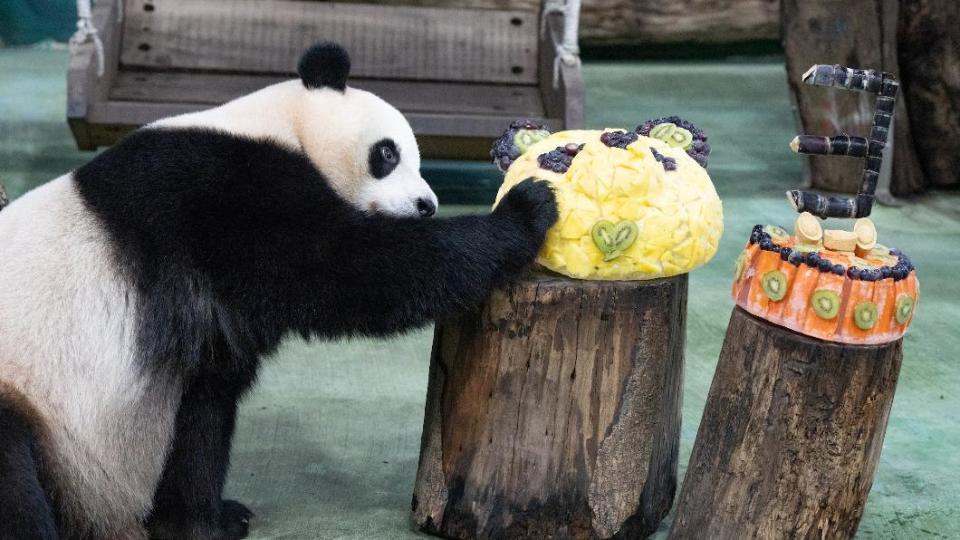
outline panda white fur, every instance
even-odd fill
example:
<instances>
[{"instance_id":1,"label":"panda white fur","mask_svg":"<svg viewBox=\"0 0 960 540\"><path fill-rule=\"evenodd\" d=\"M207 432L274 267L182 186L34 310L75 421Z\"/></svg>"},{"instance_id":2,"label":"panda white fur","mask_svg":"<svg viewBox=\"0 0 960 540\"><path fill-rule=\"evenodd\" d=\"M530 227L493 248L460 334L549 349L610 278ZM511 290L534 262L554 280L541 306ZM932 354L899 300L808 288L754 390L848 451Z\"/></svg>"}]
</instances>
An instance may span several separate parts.
<instances>
[{"instance_id":1,"label":"panda white fur","mask_svg":"<svg viewBox=\"0 0 960 540\"><path fill-rule=\"evenodd\" d=\"M299 79L274 85L214 109L163 120L134 132L81 168L23 195L0 214L0 539L242 538L251 513L240 503L221 500L237 403L254 381L260 360L289 333L326 338L356 335L387 335L422 325L478 303L496 285L516 274L533 259L556 215L553 194L543 183L528 181L515 188L490 215L424 220L436 209L436 198L419 174L419 154L411 129L400 113L374 95L345 86L350 60L336 44L318 44L303 54Z\"/></svg>"}]
</instances>

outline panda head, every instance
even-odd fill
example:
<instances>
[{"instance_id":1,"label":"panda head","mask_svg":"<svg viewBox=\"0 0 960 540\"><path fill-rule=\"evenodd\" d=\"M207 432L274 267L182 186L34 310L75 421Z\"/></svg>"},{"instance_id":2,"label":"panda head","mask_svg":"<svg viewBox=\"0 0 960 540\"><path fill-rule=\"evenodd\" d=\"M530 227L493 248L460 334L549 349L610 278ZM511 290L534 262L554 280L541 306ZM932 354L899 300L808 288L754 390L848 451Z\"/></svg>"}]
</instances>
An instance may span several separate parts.
<instances>
[{"instance_id":1,"label":"panda head","mask_svg":"<svg viewBox=\"0 0 960 540\"><path fill-rule=\"evenodd\" d=\"M433 215L437 207L437 197L420 174L420 157L418 147L410 125L398 110L373 94L346 86L350 68L350 60L345 50L336 43L319 43L306 51L300 60L298 70L306 95L299 112L297 131L299 140L306 154L327 178L333 188L342 197L363 211L397 216L426 217Z\"/></svg>"}]
</instances>

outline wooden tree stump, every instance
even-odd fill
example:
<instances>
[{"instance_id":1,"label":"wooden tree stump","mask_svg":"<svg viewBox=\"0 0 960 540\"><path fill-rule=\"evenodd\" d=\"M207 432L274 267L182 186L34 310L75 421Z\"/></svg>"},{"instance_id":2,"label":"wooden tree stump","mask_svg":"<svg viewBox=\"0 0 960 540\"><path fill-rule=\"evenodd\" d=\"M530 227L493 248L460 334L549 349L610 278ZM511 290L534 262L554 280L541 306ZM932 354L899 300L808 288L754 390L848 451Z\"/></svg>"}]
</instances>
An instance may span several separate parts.
<instances>
[{"instance_id":1,"label":"wooden tree stump","mask_svg":"<svg viewBox=\"0 0 960 540\"><path fill-rule=\"evenodd\" d=\"M675 490L680 421L687 276L643 282L600 282L534 275L495 292L481 309L437 326L432 357L421 453L413 502L413 521L422 531L454 538L635 538L653 532L670 508Z\"/></svg>"},{"instance_id":2,"label":"wooden tree stump","mask_svg":"<svg viewBox=\"0 0 960 540\"><path fill-rule=\"evenodd\" d=\"M838 64L865 69L875 69L899 75L896 34L899 0L781 0L782 37L786 56L788 85L796 108L799 134L826 135L841 133L868 137L873 116L875 96L869 93L809 86L802 83L801 76L812 64ZM897 101L895 112L895 127L887 157L892 159L889 190L902 195L924 190L926 183L916 153L905 103L901 96ZM806 156L806 183L816 189L849 193L856 193L861 181L863 159L844 159L828 156ZM886 188L881 181L881 197Z\"/></svg>"},{"instance_id":3,"label":"wooden tree stump","mask_svg":"<svg viewBox=\"0 0 960 540\"><path fill-rule=\"evenodd\" d=\"M738 307L734 309L691 457L670 534L671 539L702 538L851 538L857 529L878 462L902 358L902 341L872 346L841 345L813 339L755 318Z\"/></svg>"},{"instance_id":4,"label":"wooden tree stump","mask_svg":"<svg viewBox=\"0 0 960 540\"><path fill-rule=\"evenodd\" d=\"M960 186L960 153L956 150L960 144L960 47L960 4L955 0L901 0L899 26L899 55L901 70L902 88L912 124L916 148L927 178L933 186L940 188L955 188Z\"/></svg>"}]
</instances>

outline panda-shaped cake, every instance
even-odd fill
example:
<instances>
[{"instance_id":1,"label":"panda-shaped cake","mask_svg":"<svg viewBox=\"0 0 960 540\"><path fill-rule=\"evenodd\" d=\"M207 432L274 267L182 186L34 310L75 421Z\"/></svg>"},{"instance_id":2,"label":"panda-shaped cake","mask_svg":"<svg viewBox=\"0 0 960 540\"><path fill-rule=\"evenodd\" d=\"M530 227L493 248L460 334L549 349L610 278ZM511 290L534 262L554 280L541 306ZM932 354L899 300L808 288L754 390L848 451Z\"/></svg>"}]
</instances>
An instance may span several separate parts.
<instances>
[{"instance_id":1,"label":"panda-shaped cake","mask_svg":"<svg viewBox=\"0 0 960 540\"><path fill-rule=\"evenodd\" d=\"M437 199L419 173L419 152L410 126L398 111L374 95L345 85L350 62L341 47L321 43L306 52L299 64L300 79L276 84L211 110L165 119L136 131L82 167L24 195L0 213L0 476L0 538L204 538L233 539L245 536L250 512L240 503L221 500L237 403L254 382L260 360L290 333L331 338L359 335L386 335L421 326L482 301L493 287L515 275L533 260L557 214L553 193L543 182L523 182L505 196L491 215L432 219Z\"/></svg>"},{"instance_id":2,"label":"panda-shaped cake","mask_svg":"<svg viewBox=\"0 0 960 540\"><path fill-rule=\"evenodd\" d=\"M723 229L722 204L705 169L710 150L705 134L693 124L677 117L666 117L645 122L632 131L610 130L573 130L550 134L542 125L524 120L514 122L495 144L491 153L495 163L506 175L497 200L506 195L512 187L530 177L548 180L556 192L560 215L557 225L548 232L546 242L536 261L548 269L573 278L603 280L638 280L668 277L689 272L710 260L716 252Z\"/></svg>"}]
</instances>

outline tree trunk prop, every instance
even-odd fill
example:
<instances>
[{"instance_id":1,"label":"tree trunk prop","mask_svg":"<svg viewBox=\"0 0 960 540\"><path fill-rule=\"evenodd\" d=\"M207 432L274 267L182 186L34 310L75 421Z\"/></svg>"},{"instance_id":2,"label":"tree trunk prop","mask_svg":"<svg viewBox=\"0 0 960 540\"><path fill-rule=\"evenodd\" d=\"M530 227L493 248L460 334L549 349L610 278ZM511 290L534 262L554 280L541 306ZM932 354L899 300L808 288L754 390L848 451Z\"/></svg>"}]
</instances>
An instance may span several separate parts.
<instances>
[{"instance_id":1,"label":"tree trunk prop","mask_svg":"<svg viewBox=\"0 0 960 540\"><path fill-rule=\"evenodd\" d=\"M432 357L420 460L413 500L413 521L422 531L454 538L636 538L652 533L669 510L675 493L680 421L687 276L648 281L620 282L583 281L535 274L495 292L481 309L437 326Z\"/></svg>"},{"instance_id":2,"label":"tree trunk prop","mask_svg":"<svg viewBox=\"0 0 960 540\"><path fill-rule=\"evenodd\" d=\"M781 0L782 38L786 55L787 77L798 120L798 132L813 135L831 135L842 133L865 137L871 132L875 95L838 89L825 90L803 84L801 74L812 64L838 64L898 74L897 37L898 0L852 0L841 2L830 0ZM905 102L902 97L896 101L895 114L896 121L888 156L892 161L889 190L898 195L904 195L924 190L926 183L915 151ZM862 161L858 159L840 159L829 156L807 156L806 184L815 189L855 194L860 186ZM880 197L884 195L885 186L881 184Z\"/></svg>"},{"instance_id":3,"label":"tree trunk prop","mask_svg":"<svg viewBox=\"0 0 960 540\"><path fill-rule=\"evenodd\" d=\"M761 320L736 307L732 315L680 496L670 538L851 538L857 530L878 461L902 359L902 340L873 346L840 345L807 337Z\"/></svg>"},{"instance_id":4,"label":"tree trunk prop","mask_svg":"<svg viewBox=\"0 0 960 540\"><path fill-rule=\"evenodd\" d=\"M960 186L960 152L956 151L960 143L960 46L960 3L955 0L912 0L900 2L899 54L903 92L909 113L918 155L925 175L933 186L941 188L955 188Z\"/></svg>"}]
</instances>

